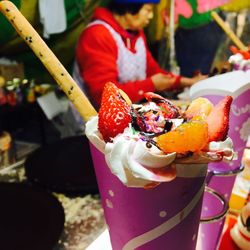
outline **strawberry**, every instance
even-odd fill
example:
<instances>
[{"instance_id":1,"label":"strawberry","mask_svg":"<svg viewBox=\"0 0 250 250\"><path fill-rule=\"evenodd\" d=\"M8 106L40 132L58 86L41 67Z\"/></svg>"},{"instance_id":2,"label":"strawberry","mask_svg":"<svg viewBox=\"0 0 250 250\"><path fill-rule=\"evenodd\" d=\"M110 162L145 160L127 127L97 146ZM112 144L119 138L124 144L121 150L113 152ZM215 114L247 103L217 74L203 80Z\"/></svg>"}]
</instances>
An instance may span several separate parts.
<instances>
[{"instance_id":1,"label":"strawberry","mask_svg":"<svg viewBox=\"0 0 250 250\"><path fill-rule=\"evenodd\" d=\"M248 51L242 51L240 52L245 60L249 60L250 58L250 52Z\"/></svg>"},{"instance_id":2,"label":"strawberry","mask_svg":"<svg viewBox=\"0 0 250 250\"><path fill-rule=\"evenodd\" d=\"M180 115L180 109L173 104L172 102L161 96L152 92L148 92L144 94L145 98L150 102L154 102L161 108L164 113L164 117L167 119L168 118L170 119L174 118L178 118Z\"/></svg>"},{"instance_id":3,"label":"strawberry","mask_svg":"<svg viewBox=\"0 0 250 250\"><path fill-rule=\"evenodd\" d=\"M101 106L98 115L99 118L98 123L99 130L102 135L105 142L110 142L115 136L124 131L124 130L132 120L130 113L130 105L125 101L116 85L110 82L105 84L104 89L102 95Z\"/></svg>"},{"instance_id":4,"label":"strawberry","mask_svg":"<svg viewBox=\"0 0 250 250\"><path fill-rule=\"evenodd\" d=\"M207 117L206 122L207 120L208 126L208 130L209 142L214 141L221 141L225 140L226 137L228 132L229 126L229 118L230 108L233 98L230 96L225 96L219 103L214 106L212 110Z\"/></svg>"},{"instance_id":5,"label":"strawberry","mask_svg":"<svg viewBox=\"0 0 250 250\"><path fill-rule=\"evenodd\" d=\"M230 49L233 54L235 54L240 53L243 57L246 61L247 60L250 59L250 51L249 47L248 50L244 51L246 50L241 50L234 46L231 46Z\"/></svg>"},{"instance_id":6,"label":"strawberry","mask_svg":"<svg viewBox=\"0 0 250 250\"><path fill-rule=\"evenodd\" d=\"M233 54L241 53L240 52L240 50L235 46L230 46L230 49Z\"/></svg>"}]
</instances>

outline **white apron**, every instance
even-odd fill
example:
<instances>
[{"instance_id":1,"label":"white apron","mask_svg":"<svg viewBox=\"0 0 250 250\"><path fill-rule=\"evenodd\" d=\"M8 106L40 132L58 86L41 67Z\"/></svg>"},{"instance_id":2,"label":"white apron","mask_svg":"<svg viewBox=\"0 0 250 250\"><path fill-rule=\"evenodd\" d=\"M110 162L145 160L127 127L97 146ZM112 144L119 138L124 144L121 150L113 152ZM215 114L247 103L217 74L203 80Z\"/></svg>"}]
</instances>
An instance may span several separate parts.
<instances>
[{"instance_id":1,"label":"white apron","mask_svg":"<svg viewBox=\"0 0 250 250\"><path fill-rule=\"evenodd\" d=\"M110 25L105 22L100 20L96 20L88 25L88 27L95 25L100 24L107 28L115 41L118 48L117 66L118 76L118 80L121 84L129 81L133 81L146 79L146 50L144 41L142 37L138 38L135 45L135 53L131 52L125 45L119 33L116 32ZM83 81L79 73L79 68L76 62L74 66L73 78L79 83L83 90L84 87Z\"/></svg>"},{"instance_id":2,"label":"white apron","mask_svg":"<svg viewBox=\"0 0 250 250\"><path fill-rule=\"evenodd\" d=\"M100 20L96 20L88 25L87 27L94 25L100 24L107 28L114 39L118 48L117 66L118 74L118 82L123 83L130 81L142 80L146 78L146 50L144 41L142 37L136 40L135 48L136 52L134 53L129 50L125 45L119 33L118 33L108 24ZM87 97L88 95L87 90L83 80L80 74L79 67L76 61L75 61L73 69L73 77L76 82L85 94ZM84 123L78 112L75 109L71 103L70 107L72 111L76 121L79 126L82 126ZM91 97L89 98L92 103ZM143 91L140 93L143 94Z\"/></svg>"}]
</instances>

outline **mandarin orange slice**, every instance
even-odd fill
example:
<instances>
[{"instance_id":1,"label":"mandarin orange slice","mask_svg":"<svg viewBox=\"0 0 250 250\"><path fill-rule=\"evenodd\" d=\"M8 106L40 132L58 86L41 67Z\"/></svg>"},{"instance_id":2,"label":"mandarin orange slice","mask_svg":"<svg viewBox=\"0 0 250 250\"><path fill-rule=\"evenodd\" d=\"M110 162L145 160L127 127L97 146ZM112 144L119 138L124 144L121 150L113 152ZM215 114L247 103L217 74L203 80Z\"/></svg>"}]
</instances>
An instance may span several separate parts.
<instances>
[{"instance_id":1,"label":"mandarin orange slice","mask_svg":"<svg viewBox=\"0 0 250 250\"><path fill-rule=\"evenodd\" d=\"M211 111L213 109L213 105L207 98L199 97L191 102L188 108L185 112L186 116L190 119L196 117L196 116L200 116L204 118L208 116L208 115Z\"/></svg>"},{"instance_id":2,"label":"mandarin orange slice","mask_svg":"<svg viewBox=\"0 0 250 250\"><path fill-rule=\"evenodd\" d=\"M194 120L189 122L184 123L173 130L157 137L157 144L161 150L165 153L169 153L173 152L182 153L189 152L187 151L195 152L199 151L205 147L208 142L208 126L205 120Z\"/></svg>"}]
</instances>

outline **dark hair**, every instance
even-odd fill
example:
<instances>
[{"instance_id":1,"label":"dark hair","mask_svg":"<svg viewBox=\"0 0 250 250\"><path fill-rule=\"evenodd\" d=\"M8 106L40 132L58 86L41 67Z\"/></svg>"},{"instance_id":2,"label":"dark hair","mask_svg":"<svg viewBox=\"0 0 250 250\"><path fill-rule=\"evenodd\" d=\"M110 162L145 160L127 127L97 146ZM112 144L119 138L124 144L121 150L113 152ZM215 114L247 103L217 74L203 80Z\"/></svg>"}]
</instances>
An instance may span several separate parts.
<instances>
[{"instance_id":1,"label":"dark hair","mask_svg":"<svg viewBox=\"0 0 250 250\"><path fill-rule=\"evenodd\" d=\"M134 15L138 13L144 4L142 3L131 3L127 4L121 3L115 3L112 1L107 5L107 9L108 9L113 13L120 15L123 15L127 13Z\"/></svg>"}]
</instances>

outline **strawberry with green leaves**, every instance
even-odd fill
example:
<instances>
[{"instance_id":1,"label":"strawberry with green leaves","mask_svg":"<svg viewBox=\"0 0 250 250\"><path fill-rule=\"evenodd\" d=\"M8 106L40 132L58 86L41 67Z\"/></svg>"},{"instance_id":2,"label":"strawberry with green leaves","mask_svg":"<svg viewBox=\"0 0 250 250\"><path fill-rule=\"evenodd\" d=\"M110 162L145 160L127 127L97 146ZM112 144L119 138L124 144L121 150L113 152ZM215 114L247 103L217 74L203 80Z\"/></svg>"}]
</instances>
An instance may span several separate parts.
<instances>
[{"instance_id":1,"label":"strawberry with green leaves","mask_svg":"<svg viewBox=\"0 0 250 250\"><path fill-rule=\"evenodd\" d=\"M124 92L121 92L118 87L114 84L110 82L105 84L104 89L102 95L101 106L98 115L99 118L98 123L99 130L105 142L111 142L114 137L123 132L126 127L128 126L132 119L130 114L131 108L130 104L127 103L129 99Z\"/></svg>"}]
</instances>

